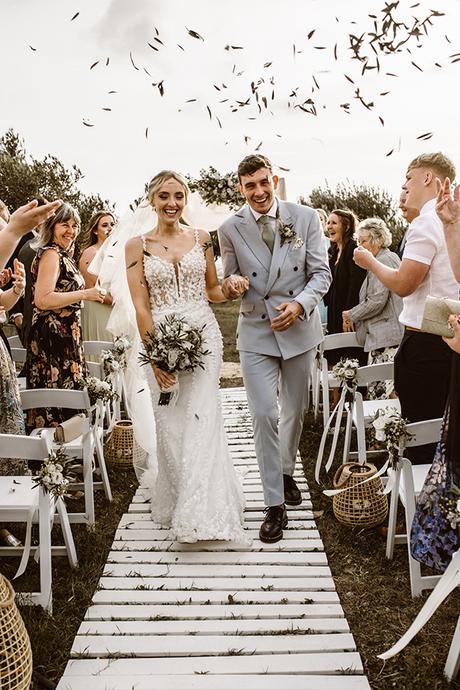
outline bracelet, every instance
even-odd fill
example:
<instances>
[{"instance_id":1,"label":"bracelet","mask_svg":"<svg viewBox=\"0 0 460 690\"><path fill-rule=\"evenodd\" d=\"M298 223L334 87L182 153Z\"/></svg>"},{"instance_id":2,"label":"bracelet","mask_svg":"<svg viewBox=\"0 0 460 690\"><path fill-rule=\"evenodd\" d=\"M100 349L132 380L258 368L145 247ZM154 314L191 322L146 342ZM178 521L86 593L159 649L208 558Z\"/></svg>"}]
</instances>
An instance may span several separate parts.
<instances>
[{"instance_id":1,"label":"bracelet","mask_svg":"<svg viewBox=\"0 0 460 690\"><path fill-rule=\"evenodd\" d=\"M14 294L18 297L22 297L24 294L24 289L23 289L19 292L20 293L16 292L16 285L14 285L12 289Z\"/></svg>"}]
</instances>

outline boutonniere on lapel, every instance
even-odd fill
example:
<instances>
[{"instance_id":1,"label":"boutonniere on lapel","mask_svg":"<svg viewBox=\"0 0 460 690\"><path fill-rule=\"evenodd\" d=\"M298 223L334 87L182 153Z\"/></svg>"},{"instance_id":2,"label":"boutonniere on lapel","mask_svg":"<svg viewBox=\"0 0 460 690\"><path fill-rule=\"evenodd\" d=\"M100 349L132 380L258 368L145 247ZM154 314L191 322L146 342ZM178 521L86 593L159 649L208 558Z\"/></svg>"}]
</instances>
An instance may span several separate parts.
<instances>
[{"instance_id":1,"label":"boutonniere on lapel","mask_svg":"<svg viewBox=\"0 0 460 690\"><path fill-rule=\"evenodd\" d=\"M294 242L292 249L293 250L300 248L304 244L304 240L296 233L293 227L292 223L283 223L279 216L279 210L278 208L276 217L278 226L278 230L280 237L280 246L282 247L286 242L289 243Z\"/></svg>"}]
</instances>

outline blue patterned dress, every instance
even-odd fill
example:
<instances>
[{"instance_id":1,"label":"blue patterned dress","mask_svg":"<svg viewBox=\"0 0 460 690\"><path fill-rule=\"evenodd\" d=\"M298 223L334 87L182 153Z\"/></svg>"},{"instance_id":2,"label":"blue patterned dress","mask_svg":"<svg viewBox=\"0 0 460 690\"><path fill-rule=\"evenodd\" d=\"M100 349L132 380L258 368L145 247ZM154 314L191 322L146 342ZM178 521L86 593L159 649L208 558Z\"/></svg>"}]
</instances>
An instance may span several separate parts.
<instances>
[{"instance_id":1,"label":"blue patterned dress","mask_svg":"<svg viewBox=\"0 0 460 690\"><path fill-rule=\"evenodd\" d=\"M447 568L453 555L460 547L460 523L455 519L451 521L447 518L446 500L458 502L460 496L460 355L454 354L453 360L449 399L442 426L440 439L438 443L432 465L419 496L411 532L411 553L416 560L441 572Z\"/></svg>"}]
</instances>

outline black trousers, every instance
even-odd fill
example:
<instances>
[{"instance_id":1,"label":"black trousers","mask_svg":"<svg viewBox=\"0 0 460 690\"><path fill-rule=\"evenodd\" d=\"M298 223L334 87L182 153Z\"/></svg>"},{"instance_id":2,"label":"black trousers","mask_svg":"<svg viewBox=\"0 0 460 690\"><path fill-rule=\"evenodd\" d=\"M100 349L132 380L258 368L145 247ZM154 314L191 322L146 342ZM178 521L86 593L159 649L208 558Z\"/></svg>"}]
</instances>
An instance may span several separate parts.
<instances>
[{"instance_id":1,"label":"black trousers","mask_svg":"<svg viewBox=\"0 0 460 690\"><path fill-rule=\"evenodd\" d=\"M444 342L441 337L430 334L406 330L394 360L395 388L400 400L402 416L412 422L420 421L442 417L444 414L449 386L452 351ZM436 444L430 444L407 450L408 457L415 464L424 464L432 462L434 455Z\"/></svg>"}]
</instances>

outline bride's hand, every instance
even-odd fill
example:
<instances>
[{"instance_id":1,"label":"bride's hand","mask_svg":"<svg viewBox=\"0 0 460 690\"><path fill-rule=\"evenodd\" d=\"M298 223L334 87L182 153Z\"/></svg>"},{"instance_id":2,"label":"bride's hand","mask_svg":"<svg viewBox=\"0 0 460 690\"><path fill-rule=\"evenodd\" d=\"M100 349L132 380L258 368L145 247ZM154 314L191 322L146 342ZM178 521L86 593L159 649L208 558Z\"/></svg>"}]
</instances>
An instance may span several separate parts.
<instances>
[{"instance_id":1,"label":"bride's hand","mask_svg":"<svg viewBox=\"0 0 460 690\"><path fill-rule=\"evenodd\" d=\"M160 389L164 390L172 387L176 383L177 379L175 375L167 372L154 365L152 365L153 372Z\"/></svg>"}]
</instances>

